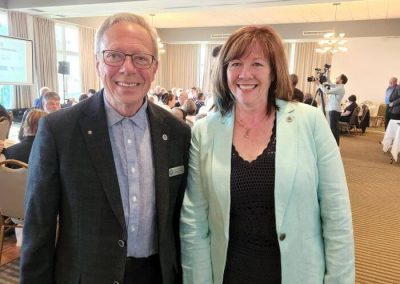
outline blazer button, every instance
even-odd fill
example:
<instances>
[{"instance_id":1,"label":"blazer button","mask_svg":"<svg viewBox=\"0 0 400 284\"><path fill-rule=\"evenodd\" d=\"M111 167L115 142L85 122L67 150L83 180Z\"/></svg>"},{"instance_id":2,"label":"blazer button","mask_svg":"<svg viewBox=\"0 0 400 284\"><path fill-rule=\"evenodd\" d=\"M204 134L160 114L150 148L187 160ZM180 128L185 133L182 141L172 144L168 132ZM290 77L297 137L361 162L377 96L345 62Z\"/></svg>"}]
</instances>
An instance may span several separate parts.
<instances>
[{"instance_id":1,"label":"blazer button","mask_svg":"<svg viewBox=\"0 0 400 284\"><path fill-rule=\"evenodd\" d=\"M122 240L118 240L118 245L122 248L125 246L125 242Z\"/></svg>"},{"instance_id":2,"label":"blazer button","mask_svg":"<svg viewBox=\"0 0 400 284\"><path fill-rule=\"evenodd\" d=\"M279 240L281 241L285 240L286 236L285 232L284 234L283 232L281 235L280 233Z\"/></svg>"},{"instance_id":3,"label":"blazer button","mask_svg":"<svg viewBox=\"0 0 400 284\"><path fill-rule=\"evenodd\" d=\"M117 281L113 281L113 284L119 284L121 283Z\"/></svg>"}]
</instances>

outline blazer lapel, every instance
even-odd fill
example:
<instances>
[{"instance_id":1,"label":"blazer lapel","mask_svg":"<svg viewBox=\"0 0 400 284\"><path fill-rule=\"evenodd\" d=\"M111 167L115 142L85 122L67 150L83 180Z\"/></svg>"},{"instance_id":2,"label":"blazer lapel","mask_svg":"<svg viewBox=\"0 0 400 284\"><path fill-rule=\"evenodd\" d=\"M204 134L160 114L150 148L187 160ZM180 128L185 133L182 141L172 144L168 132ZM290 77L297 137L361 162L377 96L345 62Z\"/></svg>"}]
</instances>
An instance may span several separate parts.
<instances>
[{"instance_id":1,"label":"blazer lapel","mask_svg":"<svg viewBox=\"0 0 400 284\"><path fill-rule=\"evenodd\" d=\"M219 202L223 218L224 230L226 238L228 238L229 232L230 204L230 189L231 159L234 119L234 110L224 117L219 117L217 122L215 123L214 134L215 139L213 145L213 150L211 170L213 187Z\"/></svg>"},{"instance_id":2,"label":"blazer lapel","mask_svg":"<svg viewBox=\"0 0 400 284\"><path fill-rule=\"evenodd\" d=\"M155 171L155 184L156 196L157 218L157 226L159 231L162 231L162 226L168 224L167 220L169 208L169 177L168 173L169 169L168 156L168 145L170 137L169 125L165 124L159 114L156 106L149 102L147 110L150 127L152 145L153 163Z\"/></svg>"},{"instance_id":3,"label":"blazer lapel","mask_svg":"<svg viewBox=\"0 0 400 284\"><path fill-rule=\"evenodd\" d=\"M291 104L283 101L277 100L278 105L280 109L277 113L276 155L275 192L275 201L276 223L277 229L279 230L283 222L285 211L289 201L293 188L294 179L297 167L298 149L298 125L299 121L296 118L295 110Z\"/></svg>"},{"instance_id":4,"label":"blazer lapel","mask_svg":"<svg viewBox=\"0 0 400 284\"><path fill-rule=\"evenodd\" d=\"M89 154L97 173L113 212L121 226L125 232L126 227L120 191L115 166L108 129L106 115L104 107L103 93L102 91L94 96L91 102L87 104L84 113L79 122L81 129Z\"/></svg>"}]
</instances>

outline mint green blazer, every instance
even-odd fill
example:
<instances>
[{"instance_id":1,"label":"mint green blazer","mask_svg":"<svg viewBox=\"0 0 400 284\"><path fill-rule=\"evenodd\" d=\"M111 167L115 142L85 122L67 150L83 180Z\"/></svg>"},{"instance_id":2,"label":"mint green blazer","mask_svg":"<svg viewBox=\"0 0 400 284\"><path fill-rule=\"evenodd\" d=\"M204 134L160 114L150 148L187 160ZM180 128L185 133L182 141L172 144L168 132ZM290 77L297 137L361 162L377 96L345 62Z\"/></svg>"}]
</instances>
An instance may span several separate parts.
<instances>
[{"instance_id":1,"label":"mint green blazer","mask_svg":"<svg viewBox=\"0 0 400 284\"><path fill-rule=\"evenodd\" d=\"M281 256L282 284L349 284L355 282L354 247L351 213L348 191L344 170L339 151L330 129L320 109L300 103L294 103L277 100L278 109L277 114L275 193L276 226ZM213 113L196 123L193 129L190 153L188 182L181 215L180 231L183 275L184 283L222 283L229 239L231 150L235 113L233 112L223 117L218 113Z\"/></svg>"}]
</instances>

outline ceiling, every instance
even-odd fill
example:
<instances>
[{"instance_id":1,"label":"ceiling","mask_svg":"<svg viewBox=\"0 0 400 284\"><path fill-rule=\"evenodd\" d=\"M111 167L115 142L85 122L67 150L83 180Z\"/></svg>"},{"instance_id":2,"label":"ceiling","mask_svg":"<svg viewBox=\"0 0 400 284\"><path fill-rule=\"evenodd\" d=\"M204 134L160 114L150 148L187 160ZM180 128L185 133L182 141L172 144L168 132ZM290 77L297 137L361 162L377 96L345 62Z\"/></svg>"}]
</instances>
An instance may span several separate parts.
<instances>
[{"instance_id":1,"label":"ceiling","mask_svg":"<svg viewBox=\"0 0 400 284\"><path fill-rule=\"evenodd\" d=\"M252 24L280 24L326 22L331 22L335 20L335 6L333 1L325 0L169 0L152 0L121 2L109 0L83 0L79 1L73 0L0 0L0 7L35 15L80 23L90 26L97 27L105 17L114 13L128 11L143 15L157 28L205 27L218 26L236 26ZM400 0L342 0L337 8L336 21L348 21L386 19L400 18ZM153 18L149 14L154 14Z\"/></svg>"}]
</instances>

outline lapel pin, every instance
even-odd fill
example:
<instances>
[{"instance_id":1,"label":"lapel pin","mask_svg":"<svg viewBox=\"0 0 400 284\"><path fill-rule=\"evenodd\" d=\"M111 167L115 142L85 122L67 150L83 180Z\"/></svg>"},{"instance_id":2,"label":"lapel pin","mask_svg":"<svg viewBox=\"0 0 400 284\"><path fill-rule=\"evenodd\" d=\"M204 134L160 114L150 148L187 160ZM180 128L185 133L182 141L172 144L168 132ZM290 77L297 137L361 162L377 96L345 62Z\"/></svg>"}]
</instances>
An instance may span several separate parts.
<instances>
[{"instance_id":1,"label":"lapel pin","mask_svg":"<svg viewBox=\"0 0 400 284\"><path fill-rule=\"evenodd\" d=\"M92 135L93 131L92 133L92 130L88 130L87 134L88 132L88 135Z\"/></svg>"},{"instance_id":2,"label":"lapel pin","mask_svg":"<svg viewBox=\"0 0 400 284\"><path fill-rule=\"evenodd\" d=\"M165 133L164 135L163 133L162 138L164 141L168 140L168 137Z\"/></svg>"},{"instance_id":3,"label":"lapel pin","mask_svg":"<svg viewBox=\"0 0 400 284\"><path fill-rule=\"evenodd\" d=\"M288 121L286 122L290 122L289 123L293 121L294 118L292 116L288 116L286 120Z\"/></svg>"}]
</instances>

